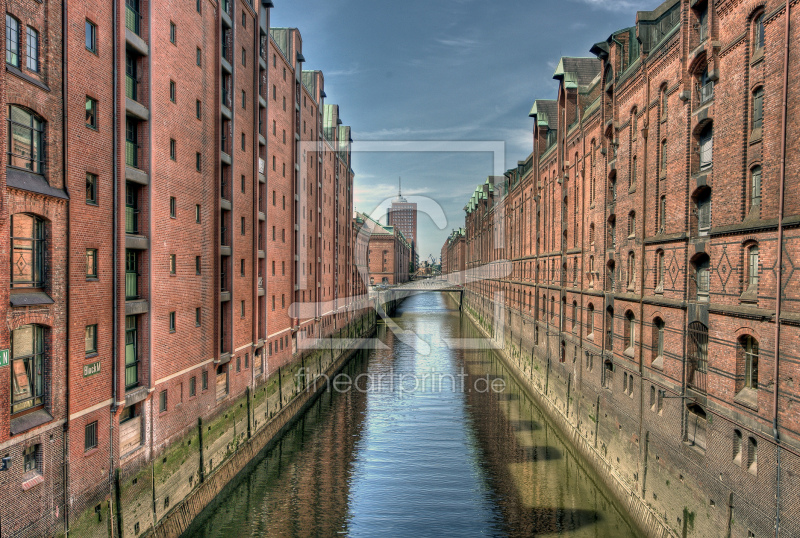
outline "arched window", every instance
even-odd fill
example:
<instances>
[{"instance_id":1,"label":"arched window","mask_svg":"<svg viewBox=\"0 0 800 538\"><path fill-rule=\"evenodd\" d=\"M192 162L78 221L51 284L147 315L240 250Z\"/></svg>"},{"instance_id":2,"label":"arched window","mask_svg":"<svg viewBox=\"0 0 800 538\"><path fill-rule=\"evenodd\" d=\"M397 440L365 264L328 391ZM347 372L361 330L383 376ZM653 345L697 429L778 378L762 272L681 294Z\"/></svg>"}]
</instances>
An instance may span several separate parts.
<instances>
[{"instance_id":1,"label":"arched window","mask_svg":"<svg viewBox=\"0 0 800 538\"><path fill-rule=\"evenodd\" d=\"M43 138L44 122L40 117L25 109L13 105L9 107L8 165L25 169L38 174L44 173L44 155Z\"/></svg>"},{"instance_id":2,"label":"arched window","mask_svg":"<svg viewBox=\"0 0 800 538\"><path fill-rule=\"evenodd\" d=\"M660 175L665 177L667 170L667 142L666 138L661 141L660 164Z\"/></svg>"},{"instance_id":3,"label":"arched window","mask_svg":"<svg viewBox=\"0 0 800 538\"><path fill-rule=\"evenodd\" d=\"M629 178L629 189L633 189L635 187L637 180L637 157L633 155L631 163L631 172Z\"/></svg>"},{"instance_id":4,"label":"arched window","mask_svg":"<svg viewBox=\"0 0 800 538\"><path fill-rule=\"evenodd\" d=\"M615 215L612 214L608 219L608 231L609 235L607 248L616 248L616 222Z\"/></svg>"},{"instance_id":5,"label":"arched window","mask_svg":"<svg viewBox=\"0 0 800 538\"><path fill-rule=\"evenodd\" d=\"M707 302L709 298L710 278L710 260L708 256L704 254L696 259L693 263L695 271L695 287L696 291L695 296L696 300L700 302Z\"/></svg>"},{"instance_id":6,"label":"arched window","mask_svg":"<svg viewBox=\"0 0 800 538\"><path fill-rule=\"evenodd\" d=\"M617 197L617 188L616 175L613 171L609 177L609 198L611 202L616 201Z\"/></svg>"},{"instance_id":7,"label":"arched window","mask_svg":"<svg viewBox=\"0 0 800 538\"><path fill-rule=\"evenodd\" d=\"M764 92L763 85L754 90L752 96L752 119L751 124L752 132L751 137L761 137L761 132L763 120L763 110Z\"/></svg>"},{"instance_id":8,"label":"arched window","mask_svg":"<svg viewBox=\"0 0 800 538\"><path fill-rule=\"evenodd\" d=\"M660 318L658 317L653 320L653 340L652 344L653 362L656 365L663 367L664 341L665 335L665 322Z\"/></svg>"},{"instance_id":9,"label":"arched window","mask_svg":"<svg viewBox=\"0 0 800 538\"><path fill-rule=\"evenodd\" d=\"M560 357L559 362L563 363L566 362L566 344L564 340L562 340L560 346Z\"/></svg>"},{"instance_id":10,"label":"arched window","mask_svg":"<svg viewBox=\"0 0 800 538\"><path fill-rule=\"evenodd\" d=\"M751 210L756 211L760 210L761 198L762 167L759 164L751 169L750 182L750 194L751 198L750 203Z\"/></svg>"},{"instance_id":11,"label":"arched window","mask_svg":"<svg viewBox=\"0 0 800 538\"><path fill-rule=\"evenodd\" d=\"M625 315L626 321L624 333L625 339L625 348L626 352L633 353L633 349L635 340L635 317L632 311L628 310Z\"/></svg>"},{"instance_id":12,"label":"arched window","mask_svg":"<svg viewBox=\"0 0 800 538\"><path fill-rule=\"evenodd\" d=\"M658 223L658 233L665 233L666 225L666 196L662 195L659 200L659 205L657 215Z\"/></svg>"},{"instance_id":13,"label":"arched window","mask_svg":"<svg viewBox=\"0 0 800 538\"><path fill-rule=\"evenodd\" d=\"M757 452L757 440L753 437L748 437L748 472L755 475L757 474L757 465L758 461Z\"/></svg>"},{"instance_id":14,"label":"arched window","mask_svg":"<svg viewBox=\"0 0 800 538\"><path fill-rule=\"evenodd\" d=\"M631 113L631 140L636 140L638 131L638 123L637 110L634 108Z\"/></svg>"},{"instance_id":15,"label":"arched window","mask_svg":"<svg viewBox=\"0 0 800 538\"><path fill-rule=\"evenodd\" d=\"M703 105L714 97L714 81L710 79L707 67L700 75L698 82L699 98L700 105Z\"/></svg>"},{"instance_id":16,"label":"arched window","mask_svg":"<svg viewBox=\"0 0 800 538\"><path fill-rule=\"evenodd\" d=\"M658 293L662 293L664 288L664 251L660 249L656 253L656 274L655 291Z\"/></svg>"},{"instance_id":17,"label":"arched window","mask_svg":"<svg viewBox=\"0 0 800 538\"><path fill-rule=\"evenodd\" d=\"M739 391L743 388L758 390L758 384L759 342L750 335L744 335L738 340L739 348L739 354L742 366L743 381L740 387L736 387Z\"/></svg>"},{"instance_id":18,"label":"arched window","mask_svg":"<svg viewBox=\"0 0 800 538\"><path fill-rule=\"evenodd\" d=\"M704 409L699 405L692 403L687 405L687 426L686 439L687 443L703 450L706 450L707 428L707 415Z\"/></svg>"},{"instance_id":19,"label":"arched window","mask_svg":"<svg viewBox=\"0 0 800 538\"><path fill-rule=\"evenodd\" d=\"M591 303L589 303L587 311L587 335L592 335L594 332L594 305Z\"/></svg>"},{"instance_id":20,"label":"arched window","mask_svg":"<svg viewBox=\"0 0 800 538\"><path fill-rule=\"evenodd\" d=\"M12 414L30 409L44 404L45 384L45 344L44 340L45 328L39 325L25 325L12 331L11 338L11 353L12 357L11 374L11 410Z\"/></svg>"},{"instance_id":21,"label":"arched window","mask_svg":"<svg viewBox=\"0 0 800 538\"><path fill-rule=\"evenodd\" d=\"M704 170L709 168L712 166L713 156L713 126L709 123L701 132L699 136L700 170Z\"/></svg>"},{"instance_id":22,"label":"arched window","mask_svg":"<svg viewBox=\"0 0 800 538\"><path fill-rule=\"evenodd\" d=\"M577 308L577 301L573 301L572 306L572 315L571 319L572 327L573 332L576 332L577 328L578 317Z\"/></svg>"},{"instance_id":23,"label":"arched window","mask_svg":"<svg viewBox=\"0 0 800 538\"><path fill-rule=\"evenodd\" d=\"M733 461L737 464L741 464L742 452L742 441L743 439L741 430L734 429L734 433L732 447L732 453Z\"/></svg>"},{"instance_id":24,"label":"arched window","mask_svg":"<svg viewBox=\"0 0 800 538\"><path fill-rule=\"evenodd\" d=\"M594 256L590 256L589 259L589 269L588 273L589 287L592 288L594 287L594 275L595 271L594 266Z\"/></svg>"},{"instance_id":25,"label":"arched window","mask_svg":"<svg viewBox=\"0 0 800 538\"><path fill-rule=\"evenodd\" d=\"M711 199L711 188L705 187L700 190L695 196L695 202L697 214L697 227L699 235L706 235L711 227L711 218L712 214Z\"/></svg>"},{"instance_id":26,"label":"arched window","mask_svg":"<svg viewBox=\"0 0 800 538\"><path fill-rule=\"evenodd\" d=\"M746 271L745 292L753 293L756 294L757 292L759 277L759 248L757 244L753 244L746 249Z\"/></svg>"},{"instance_id":27,"label":"arched window","mask_svg":"<svg viewBox=\"0 0 800 538\"><path fill-rule=\"evenodd\" d=\"M628 237L634 237L636 232L636 215L635 211L630 211L628 217Z\"/></svg>"},{"instance_id":28,"label":"arched window","mask_svg":"<svg viewBox=\"0 0 800 538\"><path fill-rule=\"evenodd\" d=\"M11 288L40 288L45 286L45 224L42 219L34 215L20 213L11 216L11 241L12 255Z\"/></svg>"},{"instance_id":29,"label":"arched window","mask_svg":"<svg viewBox=\"0 0 800 538\"><path fill-rule=\"evenodd\" d=\"M614 364L609 358L604 361L603 378L603 386L607 389L612 390L613 386Z\"/></svg>"},{"instance_id":30,"label":"arched window","mask_svg":"<svg viewBox=\"0 0 800 538\"><path fill-rule=\"evenodd\" d=\"M765 45L764 17L764 13L760 13L756 18L754 22L754 52L758 52L762 51Z\"/></svg>"},{"instance_id":31,"label":"arched window","mask_svg":"<svg viewBox=\"0 0 800 538\"><path fill-rule=\"evenodd\" d=\"M594 246L595 240L595 227L593 223L590 223L589 230L589 242L590 246Z\"/></svg>"},{"instance_id":32,"label":"arched window","mask_svg":"<svg viewBox=\"0 0 800 538\"><path fill-rule=\"evenodd\" d=\"M635 254L632 250L628 253L627 264L628 280L627 284L629 288L633 288L635 281Z\"/></svg>"},{"instance_id":33,"label":"arched window","mask_svg":"<svg viewBox=\"0 0 800 538\"><path fill-rule=\"evenodd\" d=\"M687 383L694 388L703 392L706 391L707 360L708 354L708 329L703 323L696 321L689 324L688 337L689 335L689 347L687 357Z\"/></svg>"},{"instance_id":34,"label":"arched window","mask_svg":"<svg viewBox=\"0 0 800 538\"><path fill-rule=\"evenodd\" d=\"M662 87L660 101L661 99L660 107L661 121L665 121L667 117L668 107L667 90L666 85Z\"/></svg>"}]
</instances>

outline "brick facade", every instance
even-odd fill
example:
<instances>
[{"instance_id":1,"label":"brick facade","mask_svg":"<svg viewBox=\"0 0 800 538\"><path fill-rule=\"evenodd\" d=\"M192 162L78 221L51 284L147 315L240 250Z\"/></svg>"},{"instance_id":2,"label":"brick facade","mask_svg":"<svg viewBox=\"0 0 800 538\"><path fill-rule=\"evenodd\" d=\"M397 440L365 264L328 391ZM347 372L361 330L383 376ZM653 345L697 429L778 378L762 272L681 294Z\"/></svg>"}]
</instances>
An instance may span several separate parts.
<instances>
[{"instance_id":1,"label":"brick facade","mask_svg":"<svg viewBox=\"0 0 800 538\"><path fill-rule=\"evenodd\" d=\"M560 86L554 100L537 100L533 107L533 152L519 166L478 186L466 208L467 268L490 265L492 277L469 285L468 306L493 325L513 351L548 373L547 397L594 446L604 463L680 536L772 536L779 515L779 536L799 535L798 497L793 478L800 466L796 377L799 300L796 271L800 195L796 166L798 83L782 75L797 69L798 5L790 2L791 34L786 35L787 3L746 1L693 2L669 0L652 12L638 12L636 26L616 32L591 48L595 58L561 58L554 75ZM784 92L787 98L788 123L781 118ZM781 182L785 155L785 187Z\"/></svg>"},{"instance_id":2,"label":"brick facade","mask_svg":"<svg viewBox=\"0 0 800 538\"><path fill-rule=\"evenodd\" d=\"M12 458L10 471L2 473L2 492L28 508L3 517L2 536L57 534L102 518L117 535L137 534L151 517L112 517L115 487L146 470L161 454L191 440L200 418L216 417L259 387L282 365L297 362L314 339L340 331L364 309L365 286L355 269L350 131L338 118L338 106L326 104L322 71L303 71L302 40L298 29L269 28L270 1L189 2L166 10L150 0L75 5L45 0L41 2L5 2L4 34L17 31L18 50L8 50L6 76L0 78L0 98L6 126L0 135L3 154L15 154L0 170L0 186L5 194L0 212L5 310L7 321L0 333L0 349L10 350L10 366L0 368L0 397L7 402L0 420L0 452ZM170 482L153 486L160 515L169 505Z\"/></svg>"},{"instance_id":3,"label":"brick facade","mask_svg":"<svg viewBox=\"0 0 800 538\"><path fill-rule=\"evenodd\" d=\"M368 243L366 263L370 286L383 284L394 285L406 282L410 279L409 270L411 258L412 248L400 230L395 227L382 225L364 213L357 213L355 218L356 222L360 227L361 233Z\"/></svg>"}]
</instances>

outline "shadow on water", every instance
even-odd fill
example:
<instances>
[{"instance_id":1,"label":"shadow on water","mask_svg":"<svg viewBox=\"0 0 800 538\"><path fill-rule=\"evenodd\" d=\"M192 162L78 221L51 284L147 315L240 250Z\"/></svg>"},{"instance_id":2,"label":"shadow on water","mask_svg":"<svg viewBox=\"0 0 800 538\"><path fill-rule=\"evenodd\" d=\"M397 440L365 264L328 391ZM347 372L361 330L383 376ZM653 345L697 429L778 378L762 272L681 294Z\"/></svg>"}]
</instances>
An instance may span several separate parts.
<instances>
[{"instance_id":1,"label":"shadow on water","mask_svg":"<svg viewBox=\"0 0 800 538\"><path fill-rule=\"evenodd\" d=\"M479 336L451 300L437 293L410 297L400 307L394 321L430 344L431 354L420 353L402 343L381 324L377 334L389 349L372 350L346 367L353 378L362 372L383 377L371 391L325 392L291 429L260 460L197 519L187 536L377 536L553 536L596 538L638 536L626 515L544 415L492 351L450 349L444 339ZM456 376L464 372L464 391L449 386L401 394L391 380L432 371ZM469 390L479 378L483 383L502 380L503 392Z\"/></svg>"}]
</instances>

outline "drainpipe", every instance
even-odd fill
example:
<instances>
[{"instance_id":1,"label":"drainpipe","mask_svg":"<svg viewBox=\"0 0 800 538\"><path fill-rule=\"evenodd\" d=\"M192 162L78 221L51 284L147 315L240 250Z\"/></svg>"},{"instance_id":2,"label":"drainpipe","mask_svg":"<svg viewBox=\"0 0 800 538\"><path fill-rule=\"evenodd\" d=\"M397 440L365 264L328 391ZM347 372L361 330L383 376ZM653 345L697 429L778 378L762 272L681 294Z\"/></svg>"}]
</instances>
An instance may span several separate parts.
<instances>
[{"instance_id":1,"label":"drainpipe","mask_svg":"<svg viewBox=\"0 0 800 538\"><path fill-rule=\"evenodd\" d=\"M118 160L119 146L118 133L119 129L118 69L118 53L119 25L118 6L119 0L113 0L112 5L112 102L113 117L112 136L112 280L112 350L111 355L112 377L112 401L110 409L109 426L109 465L108 478L110 499L114 498L114 485L113 475L115 467L114 462L113 437L114 421L117 408L118 369L117 356L119 341L118 306L118 210L118 198L119 164ZM109 516L112 536L115 536L114 524L115 518L112 510ZM118 512L121 507L116 506Z\"/></svg>"},{"instance_id":2,"label":"drainpipe","mask_svg":"<svg viewBox=\"0 0 800 538\"><path fill-rule=\"evenodd\" d=\"M65 536L69 534L68 500L69 496L69 454L70 378L70 361L67 359L65 367L66 371L65 396L65 412L66 418L63 428L64 434L62 456L64 457L63 466L64 494L63 507L64 528ZM67 186L68 170L68 139L66 135L68 122L67 97L68 88L67 77L67 47L62 47L62 149L64 190L69 197L69 190ZM66 345L67 356L69 356L70 328L70 299L71 295L67 293L65 318L67 330ZM67 19L68 13L67 2L62 2L61 23L62 36L68 36ZM70 204L67 200L67 209L66 238L68 246L71 235L70 230ZM70 253L72 248L66 248L67 268L70 267L71 258Z\"/></svg>"},{"instance_id":3,"label":"drainpipe","mask_svg":"<svg viewBox=\"0 0 800 538\"><path fill-rule=\"evenodd\" d=\"M786 159L788 100L788 72L790 41L790 0L787 0L785 18L785 38L782 82L783 86L781 112L782 121L781 136L781 155L779 189L778 224L778 266L776 286L775 349L773 404L773 432L777 450L776 473L776 511L775 536L779 536L780 520L780 484L781 472L780 463L781 447L778 426L778 404L780 353L780 319L782 304L782 270L783 248L783 223Z\"/></svg>"}]
</instances>

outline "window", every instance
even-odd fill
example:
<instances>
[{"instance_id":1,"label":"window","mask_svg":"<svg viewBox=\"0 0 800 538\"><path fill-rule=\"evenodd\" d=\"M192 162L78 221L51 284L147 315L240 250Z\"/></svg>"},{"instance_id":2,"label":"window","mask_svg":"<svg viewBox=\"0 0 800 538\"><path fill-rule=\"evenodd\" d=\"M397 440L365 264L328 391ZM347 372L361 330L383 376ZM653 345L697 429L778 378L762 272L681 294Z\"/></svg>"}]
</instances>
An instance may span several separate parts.
<instances>
[{"instance_id":1,"label":"window","mask_svg":"<svg viewBox=\"0 0 800 538\"><path fill-rule=\"evenodd\" d=\"M166 412L167 410L167 390L162 390L159 395L159 412Z\"/></svg>"},{"instance_id":2,"label":"window","mask_svg":"<svg viewBox=\"0 0 800 538\"><path fill-rule=\"evenodd\" d=\"M196 117L198 120L202 118L202 104L200 100L196 100Z\"/></svg>"},{"instance_id":3,"label":"window","mask_svg":"<svg viewBox=\"0 0 800 538\"><path fill-rule=\"evenodd\" d=\"M272 92L273 101L274 100L276 100L276 85L273 85Z\"/></svg>"},{"instance_id":4,"label":"window","mask_svg":"<svg viewBox=\"0 0 800 538\"><path fill-rule=\"evenodd\" d=\"M94 174L86 173L86 203L96 205L97 203L97 176Z\"/></svg>"},{"instance_id":5,"label":"window","mask_svg":"<svg viewBox=\"0 0 800 538\"><path fill-rule=\"evenodd\" d=\"M699 235L706 235L711 226L711 191L709 188L705 188L697 195L696 200L698 229Z\"/></svg>"},{"instance_id":6,"label":"window","mask_svg":"<svg viewBox=\"0 0 800 538\"><path fill-rule=\"evenodd\" d=\"M667 90L666 86L661 89L661 107L660 111L661 115L661 121L665 121L667 117L668 107Z\"/></svg>"},{"instance_id":7,"label":"window","mask_svg":"<svg viewBox=\"0 0 800 538\"><path fill-rule=\"evenodd\" d=\"M763 105L764 91L763 87L759 87L753 92L752 103L753 101L752 110L752 131L754 136L760 135L763 121Z\"/></svg>"},{"instance_id":8,"label":"window","mask_svg":"<svg viewBox=\"0 0 800 538\"><path fill-rule=\"evenodd\" d=\"M196 394L196 376L195 378L194 376L190 378L189 385L189 397L194 397Z\"/></svg>"},{"instance_id":9,"label":"window","mask_svg":"<svg viewBox=\"0 0 800 538\"><path fill-rule=\"evenodd\" d=\"M195 206L195 222L200 224L201 220L201 207L198 203Z\"/></svg>"},{"instance_id":10,"label":"window","mask_svg":"<svg viewBox=\"0 0 800 538\"><path fill-rule=\"evenodd\" d=\"M241 150L244 151L246 150L246 138L245 133L241 133Z\"/></svg>"},{"instance_id":11,"label":"window","mask_svg":"<svg viewBox=\"0 0 800 538\"><path fill-rule=\"evenodd\" d=\"M710 168L712 166L713 150L713 126L707 125L700 134L699 141L700 165L700 169L703 170Z\"/></svg>"},{"instance_id":12,"label":"window","mask_svg":"<svg viewBox=\"0 0 800 538\"><path fill-rule=\"evenodd\" d=\"M93 421L93 422L85 426L85 452L95 448L98 446L98 421Z\"/></svg>"},{"instance_id":13,"label":"window","mask_svg":"<svg viewBox=\"0 0 800 538\"><path fill-rule=\"evenodd\" d=\"M659 233L664 233L666 224L666 196L662 195L659 200L658 217L658 229Z\"/></svg>"},{"instance_id":14,"label":"window","mask_svg":"<svg viewBox=\"0 0 800 538\"><path fill-rule=\"evenodd\" d=\"M243 46L241 53L241 62L242 66L246 66L246 50Z\"/></svg>"},{"instance_id":15,"label":"window","mask_svg":"<svg viewBox=\"0 0 800 538\"><path fill-rule=\"evenodd\" d=\"M86 126L96 130L98 126L97 109L97 101L94 99L87 96L85 102L85 108L86 116L85 118Z\"/></svg>"},{"instance_id":16,"label":"window","mask_svg":"<svg viewBox=\"0 0 800 538\"><path fill-rule=\"evenodd\" d=\"M11 353L12 357L11 378L12 389L11 402L11 410L12 414L44 404L45 364L45 353L44 336L45 330L42 326L32 324L20 327L12 331L11 340Z\"/></svg>"},{"instance_id":17,"label":"window","mask_svg":"<svg viewBox=\"0 0 800 538\"><path fill-rule=\"evenodd\" d=\"M170 155L170 159L174 161L176 160L176 140L174 139L170 139L169 147Z\"/></svg>"},{"instance_id":18,"label":"window","mask_svg":"<svg viewBox=\"0 0 800 538\"><path fill-rule=\"evenodd\" d=\"M26 214L16 214L11 216L12 235L11 239L12 247L12 265L11 288L39 288L44 286L45 269L44 264L45 254L44 221L38 217Z\"/></svg>"},{"instance_id":19,"label":"window","mask_svg":"<svg viewBox=\"0 0 800 538\"><path fill-rule=\"evenodd\" d=\"M591 302L588 306L587 323L588 328L587 329L587 335L590 335L594 333L594 306Z\"/></svg>"},{"instance_id":20,"label":"window","mask_svg":"<svg viewBox=\"0 0 800 538\"><path fill-rule=\"evenodd\" d=\"M196 64L197 66L201 66L202 64L202 50L198 47L196 50Z\"/></svg>"},{"instance_id":21,"label":"window","mask_svg":"<svg viewBox=\"0 0 800 538\"><path fill-rule=\"evenodd\" d=\"M710 261L707 255L702 255L695 263L696 296L696 300L701 301L708 301L710 273Z\"/></svg>"},{"instance_id":22,"label":"window","mask_svg":"<svg viewBox=\"0 0 800 538\"><path fill-rule=\"evenodd\" d=\"M733 461L738 464L741 464L742 454L742 434L740 430L734 428L734 433L732 447L732 451Z\"/></svg>"},{"instance_id":23,"label":"window","mask_svg":"<svg viewBox=\"0 0 800 538\"><path fill-rule=\"evenodd\" d=\"M245 260L243 257L240 261L240 276L244 277L245 275Z\"/></svg>"},{"instance_id":24,"label":"window","mask_svg":"<svg viewBox=\"0 0 800 538\"><path fill-rule=\"evenodd\" d=\"M196 256L196 275L200 275L201 273L201 258L200 256Z\"/></svg>"},{"instance_id":25,"label":"window","mask_svg":"<svg viewBox=\"0 0 800 538\"><path fill-rule=\"evenodd\" d=\"M44 172L43 122L39 117L25 109L11 105L9 113L9 127L8 164L12 166L25 169L40 174Z\"/></svg>"},{"instance_id":26,"label":"window","mask_svg":"<svg viewBox=\"0 0 800 538\"><path fill-rule=\"evenodd\" d=\"M747 272L746 291L755 293L757 290L759 278L759 248L756 244L747 248Z\"/></svg>"},{"instance_id":27,"label":"window","mask_svg":"<svg viewBox=\"0 0 800 538\"><path fill-rule=\"evenodd\" d=\"M713 98L714 94L714 81L709 78L708 68L701 73L699 80L698 86L699 92L699 101L701 105L704 104Z\"/></svg>"},{"instance_id":28,"label":"window","mask_svg":"<svg viewBox=\"0 0 800 538\"><path fill-rule=\"evenodd\" d=\"M613 351L613 333L614 311L612 307L607 307L606 310L606 323L605 321L606 339L605 346L608 351Z\"/></svg>"},{"instance_id":29,"label":"window","mask_svg":"<svg viewBox=\"0 0 800 538\"><path fill-rule=\"evenodd\" d=\"M661 174L662 176L666 175L667 167L667 141L665 138L661 143Z\"/></svg>"},{"instance_id":30,"label":"window","mask_svg":"<svg viewBox=\"0 0 800 538\"><path fill-rule=\"evenodd\" d=\"M763 50L765 43L764 18L763 12L762 14L758 15L755 21L754 51L757 52Z\"/></svg>"},{"instance_id":31,"label":"window","mask_svg":"<svg viewBox=\"0 0 800 538\"><path fill-rule=\"evenodd\" d=\"M628 285L629 289L634 287L635 279L635 255L633 251L629 251L627 261L628 267L627 265L628 275Z\"/></svg>"},{"instance_id":32,"label":"window","mask_svg":"<svg viewBox=\"0 0 800 538\"><path fill-rule=\"evenodd\" d=\"M609 179L609 194L611 201L616 201L617 197L617 190L616 175L612 174Z\"/></svg>"},{"instance_id":33,"label":"window","mask_svg":"<svg viewBox=\"0 0 800 538\"><path fill-rule=\"evenodd\" d=\"M202 373L201 380L201 384L202 390L207 390L208 388L208 372L209 371L205 370Z\"/></svg>"},{"instance_id":34,"label":"window","mask_svg":"<svg viewBox=\"0 0 800 538\"><path fill-rule=\"evenodd\" d=\"M632 311L627 311L625 317L626 315L625 340L625 345L626 351L633 352L634 343L635 339L635 317Z\"/></svg>"},{"instance_id":35,"label":"window","mask_svg":"<svg viewBox=\"0 0 800 538\"><path fill-rule=\"evenodd\" d=\"M246 109L246 92L247 91L243 90L241 92L241 105L242 109Z\"/></svg>"},{"instance_id":36,"label":"window","mask_svg":"<svg viewBox=\"0 0 800 538\"><path fill-rule=\"evenodd\" d=\"M28 69L34 72L39 72L39 33L34 29L29 26L27 29L27 50L26 65Z\"/></svg>"},{"instance_id":37,"label":"window","mask_svg":"<svg viewBox=\"0 0 800 538\"><path fill-rule=\"evenodd\" d=\"M201 155L198 151L196 154L196 169L199 173L200 172L202 167Z\"/></svg>"},{"instance_id":38,"label":"window","mask_svg":"<svg viewBox=\"0 0 800 538\"><path fill-rule=\"evenodd\" d=\"M686 425L687 429L686 436L686 442L690 445L698 448L704 450L706 449L707 415L704 409L699 405L693 403L686 405L687 415Z\"/></svg>"},{"instance_id":39,"label":"window","mask_svg":"<svg viewBox=\"0 0 800 538\"><path fill-rule=\"evenodd\" d=\"M177 32L175 23L174 22L170 22L170 35L169 39L172 44L176 44L176 32Z\"/></svg>"},{"instance_id":40,"label":"window","mask_svg":"<svg viewBox=\"0 0 800 538\"><path fill-rule=\"evenodd\" d=\"M175 311L171 311L170 313L169 311L169 332L172 332L171 333L176 331L176 313Z\"/></svg>"},{"instance_id":41,"label":"window","mask_svg":"<svg viewBox=\"0 0 800 538\"><path fill-rule=\"evenodd\" d=\"M95 324L93 325L87 325L85 328L85 353L87 356L97 354L97 325Z\"/></svg>"},{"instance_id":42,"label":"window","mask_svg":"<svg viewBox=\"0 0 800 538\"><path fill-rule=\"evenodd\" d=\"M628 224L628 237L632 237L635 236L636 230L636 215L634 210L629 213Z\"/></svg>"},{"instance_id":43,"label":"window","mask_svg":"<svg viewBox=\"0 0 800 538\"><path fill-rule=\"evenodd\" d=\"M762 168L759 164L751 169L751 183L750 187L751 197L751 209L756 210L760 208L761 196L761 188Z\"/></svg>"},{"instance_id":44,"label":"window","mask_svg":"<svg viewBox=\"0 0 800 538\"><path fill-rule=\"evenodd\" d=\"M39 463L38 465L39 457L40 445L36 444L28 447L23 450L23 472L25 473L35 471L39 472Z\"/></svg>"},{"instance_id":45,"label":"window","mask_svg":"<svg viewBox=\"0 0 800 538\"><path fill-rule=\"evenodd\" d=\"M138 326L137 316L133 315L126 316L125 325L126 332L125 337L125 385L127 389L137 386L139 382L138 377Z\"/></svg>"},{"instance_id":46,"label":"window","mask_svg":"<svg viewBox=\"0 0 800 538\"><path fill-rule=\"evenodd\" d=\"M176 198L174 197L170 197L169 201L169 205L170 217L172 218L176 218Z\"/></svg>"},{"instance_id":47,"label":"window","mask_svg":"<svg viewBox=\"0 0 800 538\"><path fill-rule=\"evenodd\" d=\"M245 217L241 217L241 235L245 235L246 231L246 224Z\"/></svg>"},{"instance_id":48,"label":"window","mask_svg":"<svg viewBox=\"0 0 800 538\"><path fill-rule=\"evenodd\" d=\"M758 389L758 371L759 345L756 339L749 335L744 335L739 342L744 360L744 388L754 389Z\"/></svg>"},{"instance_id":49,"label":"window","mask_svg":"<svg viewBox=\"0 0 800 538\"><path fill-rule=\"evenodd\" d=\"M613 382L614 366L612 360L604 360L604 366L602 383L604 388L611 390L613 387Z\"/></svg>"},{"instance_id":50,"label":"window","mask_svg":"<svg viewBox=\"0 0 800 538\"><path fill-rule=\"evenodd\" d=\"M15 67L20 67L20 62L19 51L20 45L19 22L17 19L6 13L6 63Z\"/></svg>"},{"instance_id":51,"label":"window","mask_svg":"<svg viewBox=\"0 0 800 538\"><path fill-rule=\"evenodd\" d=\"M196 11L199 13L201 13L201 0L196 0Z\"/></svg>"},{"instance_id":52,"label":"window","mask_svg":"<svg viewBox=\"0 0 800 538\"><path fill-rule=\"evenodd\" d=\"M689 340L688 344L687 365L687 380L689 385L701 391L705 392L706 388L706 382L708 351L708 329L702 322L696 321L689 324L688 331Z\"/></svg>"},{"instance_id":53,"label":"window","mask_svg":"<svg viewBox=\"0 0 800 538\"><path fill-rule=\"evenodd\" d=\"M175 275L176 273L176 255L174 254L170 254L169 259L169 271L171 275Z\"/></svg>"},{"instance_id":54,"label":"window","mask_svg":"<svg viewBox=\"0 0 800 538\"><path fill-rule=\"evenodd\" d=\"M243 318L245 317L245 302L243 299L240 303L240 317Z\"/></svg>"},{"instance_id":55,"label":"window","mask_svg":"<svg viewBox=\"0 0 800 538\"><path fill-rule=\"evenodd\" d=\"M663 359L664 349L665 323L661 318L655 318L653 325L653 334L654 338L653 347L654 363L660 359Z\"/></svg>"},{"instance_id":56,"label":"window","mask_svg":"<svg viewBox=\"0 0 800 538\"><path fill-rule=\"evenodd\" d=\"M748 441L748 466L747 464L748 471L752 474L757 474L757 442L755 438L749 436Z\"/></svg>"},{"instance_id":57,"label":"window","mask_svg":"<svg viewBox=\"0 0 800 538\"><path fill-rule=\"evenodd\" d=\"M85 20L85 43L86 49L93 53L97 53L97 29L96 25L88 20Z\"/></svg>"},{"instance_id":58,"label":"window","mask_svg":"<svg viewBox=\"0 0 800 538\"><path fill-rule=\"evenodd\" d=\"M698 15L698 24L699 42L703 42L708 36L708 3L702 9Z\"/></svg>"},{"instance_id":59,"label":"window","mask_svg":"<svg viewBox=\"0 0 800 538\"><path fill-rule=\"evenodd\" d=\"M658 293L663 292L664 286L664 250L658 250L656 254L656 287L655 291Z\"/></svg>"},{"instance_id":60,"label":"window","mask_svg":"<svg viewBox=\"0 0 800 538\"><path fill-rule=\"evenodd\" d=\"M98 274L97 269L97 249L86 249L86 278L97 278Z\"/></svg>"}]
</instances>

